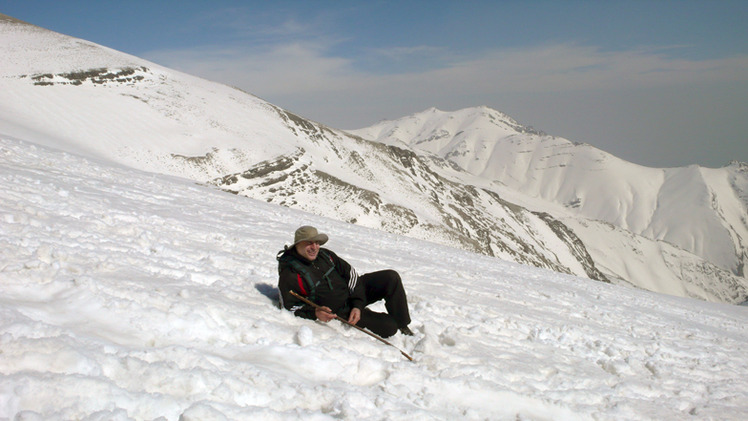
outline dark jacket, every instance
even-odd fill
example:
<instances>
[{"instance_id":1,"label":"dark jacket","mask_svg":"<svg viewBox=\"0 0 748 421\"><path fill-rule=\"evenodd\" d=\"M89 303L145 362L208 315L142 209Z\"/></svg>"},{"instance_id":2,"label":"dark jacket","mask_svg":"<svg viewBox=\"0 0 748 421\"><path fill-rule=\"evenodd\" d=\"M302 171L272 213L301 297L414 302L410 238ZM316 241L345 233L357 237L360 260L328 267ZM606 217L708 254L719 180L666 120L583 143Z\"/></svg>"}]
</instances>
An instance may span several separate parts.
<instances>
[{"instance_id":1,"label":"dark jacket","mask_svg":"<svg viewBox=\"0 0 748 421\"><path fill-rule=\"evenodd\" d=\"M363 284L358 281L358 275L351 265L328 249L320 249L317 257L314 261L310 261L298 254L295 248L290 248L278 254L279 270L279 282L280 300L282 307L293 312L296 316L316 320L314 308L290 294L291 290L321 306L327 306L340 317L347 319L351 309L356 308L362 310L365 306L365 292Z\"/></svg>"}]
</instances>

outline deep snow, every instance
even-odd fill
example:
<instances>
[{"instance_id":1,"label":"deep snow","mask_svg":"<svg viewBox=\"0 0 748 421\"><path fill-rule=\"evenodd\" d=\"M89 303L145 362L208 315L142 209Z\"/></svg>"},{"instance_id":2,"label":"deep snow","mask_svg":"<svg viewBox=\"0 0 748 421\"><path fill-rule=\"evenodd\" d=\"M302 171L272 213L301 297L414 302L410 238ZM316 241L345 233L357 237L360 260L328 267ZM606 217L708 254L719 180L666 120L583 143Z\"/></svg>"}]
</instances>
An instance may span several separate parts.
<instances>
[{"instance_id":1,"label":"deep snow","mask_svg":"<svg viewBox=\"0 0 748 421\"><path fill-rule=\"evenodd\" d=\"M490 419L744 419L748 409L748 309L652 293L531 268L404 237L395 236L224 193L180 179L137 171L4 137L0 141L0 419L169 419ZM415 357L411 363L398 352L347 326L302 320L276 307L276 253L301 224L313 224L332 237L328 245L362 272L392 267L402 274L412 309L414 337L394 336L390 342Z\"/></svg>"}]
</instances>

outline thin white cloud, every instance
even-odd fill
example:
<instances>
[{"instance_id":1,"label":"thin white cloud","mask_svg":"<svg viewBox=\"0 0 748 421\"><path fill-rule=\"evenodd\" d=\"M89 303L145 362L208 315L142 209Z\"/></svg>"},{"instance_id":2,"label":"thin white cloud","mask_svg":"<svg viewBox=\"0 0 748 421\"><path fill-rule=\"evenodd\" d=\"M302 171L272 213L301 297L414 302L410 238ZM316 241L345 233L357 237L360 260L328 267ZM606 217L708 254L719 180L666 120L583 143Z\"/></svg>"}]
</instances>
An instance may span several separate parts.
<instances>
[{"instance_id":1,"label":"thin white cloud","mask_svg":"<svg viewBox=\"0 0 748 421\"><path fill-rule=\"evenodd\" d=\"M444 60L441 56L450 56L447 49L442 47L437 47L425 45L421 45L417 46L400 47L384 48L378 48L369 50L369 54L375 59L398 60L396 61L418 59L425 57L433 59L436 55L440 62Z\"/></svg>"},{"instance_id":2,"label":"thin white cloud","mask_svg":"<svg viewBox=\"0 0 748 421\"><path fill-rule=\"evenodd\" d=\"M239 87L247 91L263 96L285 95L291 93L297 93L303 95L317 93L334 88L334 81L343 76L347 77L351 73L349 60L335 57L328 57L321 53L318 45L299 43L289 43L270 49L242 49L214 48L176 51L156 51L146 54L149 59L174 68L212 80Z\"/></svg>"},{"instance_id":3,"label":"thin white cloud","mask_svg":"<svg viewBox=\"0 0 748 421\"><path fill-rule=\"evenodd\" d=\"M439 67L405 73L371 72L357 68L352 59L327 55L329 45L295 42L264 49L208 49L173 51L154 51L147 55L150 59L187 72L240 87L264 97L280 95L316 95L326 91L353 90L360 96L374 95L383 91L402 92L415 95L435 88L484 93L488 90L497 94L505 92L565 92L575 90L623 89L720 81L748 82L748 56L698 61L670 58L664 55L642 50L611 52L603 52L594 48L569 45L554 45L521 50L498 50L484 52L480 57L459 57L449 54L444 58L435 58L434 62L445 63ZM417 47L372 51L379 60L400 60L405 56L444 53L440 48Z\"/></svg>"}]
</instances>

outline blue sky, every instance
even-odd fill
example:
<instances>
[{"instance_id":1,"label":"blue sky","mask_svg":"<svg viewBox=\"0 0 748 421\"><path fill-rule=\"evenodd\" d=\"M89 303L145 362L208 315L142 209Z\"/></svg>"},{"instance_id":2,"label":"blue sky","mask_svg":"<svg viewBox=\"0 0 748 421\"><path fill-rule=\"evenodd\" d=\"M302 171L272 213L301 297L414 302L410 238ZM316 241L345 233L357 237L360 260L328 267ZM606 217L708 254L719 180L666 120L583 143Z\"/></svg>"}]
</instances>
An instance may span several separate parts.
<instances>
[{"instance_id":1,"label":"blue sky","mask_svg":"<svg viewBox=\"0 0 748 421\"><path fill-rule=\"evenodd\" d=\"M718 168L732 160L748 161L748 24L748 1L631 0L625 1L283 1L70 1L0 0L0 12L58 32L79 37L202 77L238 87L297 114L342 129L362 128L383 119L397 118L433 107L449 111L483 104L506 113L522 123L573 141L589 143L624 159L647 166L668 167L695 164Z\"/></svg>"}]
</instances>

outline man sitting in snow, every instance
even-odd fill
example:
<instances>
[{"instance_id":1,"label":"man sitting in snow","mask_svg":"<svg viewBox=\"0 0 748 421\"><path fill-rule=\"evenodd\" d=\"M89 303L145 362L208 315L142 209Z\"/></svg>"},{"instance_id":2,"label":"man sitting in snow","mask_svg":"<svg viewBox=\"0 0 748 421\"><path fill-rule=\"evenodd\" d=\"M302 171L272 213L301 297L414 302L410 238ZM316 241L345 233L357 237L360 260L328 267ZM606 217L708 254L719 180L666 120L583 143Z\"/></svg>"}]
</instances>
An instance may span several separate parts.
<instances>
[{"instance_id":1,"label":"man sitting in snow","mask_svg":"<svg viewBox=\"0 0 748 421\"><path fill-rule=\"evenodd\" d=\"M406 295L399 274L393 270L385 270L366 274L359 276L351 265L331 251L319 247L328 241L328 235L318 232L316 228L309 226L301 226L295 233L293 245L284 247L277 257L279 264L279 285L281 305L299 317L326 322L331 320L337 315L352 324L368 329L382 337L388 337L394 335L398 329L405 335L413 335L408 326L410 320ZM365 307L369 305L384 298L387 313L377 313ZM293 296L291 290L322 307L316 309Z\"/></svg>"}]
</instances>

